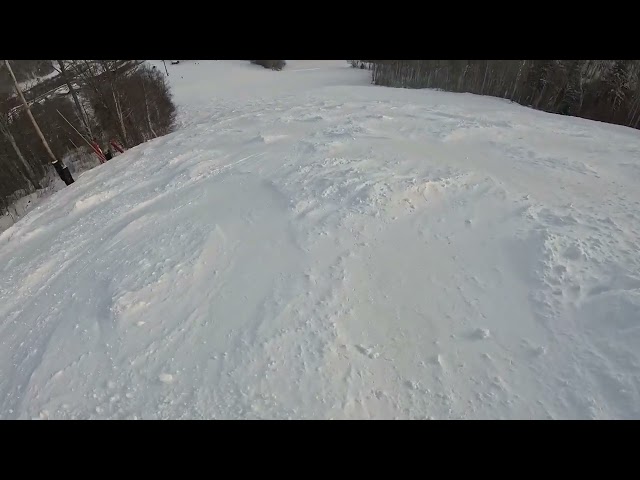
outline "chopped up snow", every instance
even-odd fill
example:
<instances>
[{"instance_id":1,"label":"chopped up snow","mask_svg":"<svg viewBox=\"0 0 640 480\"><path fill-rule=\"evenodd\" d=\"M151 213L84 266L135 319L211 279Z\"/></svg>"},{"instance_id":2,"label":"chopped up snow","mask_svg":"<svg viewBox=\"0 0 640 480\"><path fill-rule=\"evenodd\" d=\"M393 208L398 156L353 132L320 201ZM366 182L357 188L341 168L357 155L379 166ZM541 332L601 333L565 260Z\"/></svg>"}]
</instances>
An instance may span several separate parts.
<instances>
[{"instance_id":1,"label":"chopped up snow","mask_svg":"<svg viewBox=\"0 0 640 480\"><path fill-rule=\"evenodd\" d=\"M187 61L168 66L174 97L180 108L179 131L142 145L82 175L81 180L56 193L0 235L0 414L1 418L506 418L640 418L640 190L640 131L543 113L493 98L425 90L394 89L370 86L367 72L349 68L345 61L290 61L281 73L255 68L247 62Z\"/></svg>"}]
</instances>

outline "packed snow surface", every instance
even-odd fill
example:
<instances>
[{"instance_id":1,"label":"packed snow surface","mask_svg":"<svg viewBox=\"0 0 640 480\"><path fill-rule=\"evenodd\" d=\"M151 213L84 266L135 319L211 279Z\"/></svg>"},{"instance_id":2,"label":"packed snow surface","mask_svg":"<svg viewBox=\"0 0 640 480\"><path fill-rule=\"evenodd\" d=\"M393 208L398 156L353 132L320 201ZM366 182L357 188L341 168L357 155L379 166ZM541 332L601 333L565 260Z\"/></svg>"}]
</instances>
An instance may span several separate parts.
<instances>
[{"instance_id":1,"label":"packed snow surface","mask_svg":"<svg viewBox=\"0 0 640 480\"><path fill-rule=\"evenodd\" d=\"M368 72L349 68L345 61L292 61L279 73L241 61L183 61L167 68L179 115L176 133L148 142L80 176L0 235L0 417L25 419L106 418L356 418L640 418L640 131L545 113L493 98L426 90L394 89L370 85Z\"/></svg>"}]
</instances>

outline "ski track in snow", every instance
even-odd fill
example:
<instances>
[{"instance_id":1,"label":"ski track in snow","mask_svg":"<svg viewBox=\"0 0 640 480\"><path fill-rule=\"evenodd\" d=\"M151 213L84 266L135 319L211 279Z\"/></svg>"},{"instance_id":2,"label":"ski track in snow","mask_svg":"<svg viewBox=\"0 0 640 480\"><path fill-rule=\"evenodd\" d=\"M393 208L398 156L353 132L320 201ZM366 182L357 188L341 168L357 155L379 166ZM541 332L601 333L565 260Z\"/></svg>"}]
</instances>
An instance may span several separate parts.
<instances>
[{"instance_id":1,"label":"ski track in snow","mask_svg":"<svg viewBox=\"0 0 640 480\"><path fill-rule=\"evenodd\" d=\"M530 110L496 98L369 86L368 73L348 68L346 62L292 61L279 73L243 62L199 61L170 66L170 81L180 112L177 132L136 147L104 165L83 174L75 184L56 193L0 235L0 418L336 418L640 418L640 192L640 133L630 129Z\"/></svg>"}]
</instances>

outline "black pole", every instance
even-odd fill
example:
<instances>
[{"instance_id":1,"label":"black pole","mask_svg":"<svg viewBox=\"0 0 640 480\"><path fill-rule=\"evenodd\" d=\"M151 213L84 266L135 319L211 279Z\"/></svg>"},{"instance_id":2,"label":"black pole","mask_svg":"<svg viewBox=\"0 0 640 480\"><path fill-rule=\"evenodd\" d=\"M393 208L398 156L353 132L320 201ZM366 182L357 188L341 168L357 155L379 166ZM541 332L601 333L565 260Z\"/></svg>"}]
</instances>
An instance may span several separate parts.
<instances>
[{"instance_id":1,"label":"black pole","mask_svg":"<svg viewBox=\"0 0 640 480\"><path fill-rule=\"evenodd\" d=\"M59 161L56 161L53 165L60 178L64 181L67 186L75 182L67 166L63 164Z\"/></svg>"},{"instance_id":2,"label":"black pole","mask_svg":"<svg viewBox=\"0 0 640 480\"><path fill-rule=\"evenodd\" d=\"M166 75L169 76L168 70L167 69L166 64L164 60L162 60L164 67L165 67Z\"/></svg>"}]
</instances>

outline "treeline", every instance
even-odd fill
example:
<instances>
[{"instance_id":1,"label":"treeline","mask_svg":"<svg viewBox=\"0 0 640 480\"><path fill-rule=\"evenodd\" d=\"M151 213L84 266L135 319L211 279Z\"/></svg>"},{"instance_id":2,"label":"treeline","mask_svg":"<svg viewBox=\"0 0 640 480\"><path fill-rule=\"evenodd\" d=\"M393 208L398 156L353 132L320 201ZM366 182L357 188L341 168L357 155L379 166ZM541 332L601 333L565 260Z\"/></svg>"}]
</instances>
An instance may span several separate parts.
<instances>
[{"instance_id":1,"label":"treeline","mask_svg":"<svg viewBox=\"0 0 640 480\"><path fill-rule=\"evenodd\" d=\"M127 149L153 138L169 133L174 125L176 110L163 74L155 68L137 62L121 61L74 61L55 62L59 71L59 89L43 98L25 92L30 108L52 151L59 160L64 158L72 173L99 165L99 160L84 140L93 139L105 150L113 139ZM17 103L14 92L0 95L0 214L5 213L9 205L18 198L41 188L46 188L56 175L49 162L49 158L21 104ZM5 69L0 74L9 75Z\"/></svg>"},{"instance_id":2,"label":"treeline","mask_svg":"<svg viewBox=\"0 0 640 480\"><path fill-rule=\"evenodd\" d=\"M283 69L286 65L286 60L250 60L251 63L259 65L265 68L279 71Z\"/></svg>"},{"instance_id":3,"label":"treeline","mask_svg":"<svg viewBox=\"0 0 640 480\"><path fill-rule=\"evenodd\" d=\"M369 68L372 72L372 83L385 86L415 88L434 88L455 92L467 92L504 98L523 105L549 112L575 116L633 127L640 128L640 60L354 60L350 63L357 68Z\"/></svg>"}]
</instances>

